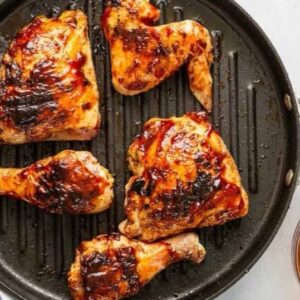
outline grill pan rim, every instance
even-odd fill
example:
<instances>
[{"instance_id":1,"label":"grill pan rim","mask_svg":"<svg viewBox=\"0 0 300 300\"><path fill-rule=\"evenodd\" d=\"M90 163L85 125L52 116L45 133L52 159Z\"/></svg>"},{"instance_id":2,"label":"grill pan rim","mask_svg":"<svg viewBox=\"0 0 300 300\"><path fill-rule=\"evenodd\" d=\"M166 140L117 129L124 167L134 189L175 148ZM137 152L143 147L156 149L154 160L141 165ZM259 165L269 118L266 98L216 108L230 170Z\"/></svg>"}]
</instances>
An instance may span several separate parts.
<instances>
[{"instance_id":1,"label":"grill pan rim","mask_svg":"<svg viewBox=\"0 0 300 300\"><path fill-rule=\"evenodd\" d=\"M278 70L278 74L276 78L280 77L282 86L285 86L285 91L290 95L293 105L293 109L291 113L293 118L289 122L294 132L291 134L297 137L294 146L291 150L296 160L288 165L294 169L294 179L292 184L286 191L284 198L284 207L282 211L276 215L276 222L272 221L272 229L261 233L261 235L271 233L256 250L252 258L247 260L247 263L243 264L243 267L233 276L231 275L229 279L225 277L225 283L218 291L211 294L212 295L205 299L213 299L225 291L235 283L245 274L245 270L249 270L259 259L269 246L279 230L286 215L296 187L300 164L300 150L299 113L297 104L292 86L289 77L281 59L270 40L262 29L252 17L237 3L233 0L221 0L214 4L210 5L217 5L229 7L230 11L230 14L234 16L235 20L239 19L244 26L245 31L250 31L250 30L256 34L259 46L267 50L268 56L267 61L272 61L272 68ZM11 13L16 9L19 9L35 0L28 1L24 3L20 3L21 1L14 1L0 0L0 24L4 19L9 18ZM5 272L1 265L0 284L2 290L12 297L17 297L20 299L27 299L17 293L1 279ZM199 299L199 294L195 288L192 295L180 297L182 299ZM205 2L206 6L210 6L209 1L196 0L199 2ZM10 278L6 282L13 282L14 278ZM32 294L32 291L29 291L28 295ZM49 297L49 295L45 295L45 299ZM10 286L16 286L16 283ZM5 13L5 18L3 16Z\"/></svg>"},{"instance_id":2,"label":"grill pan rim","mask_svg":"<svg viewBox=\"0 0 300 300\"><path fill-rule=\"evenodd\" d=\"M300 169L300 120L299 109L292 84L291 83L288 73L278 52L268 36L262 28L246 10L234 0L220 0L219 2L229 6L231 10L231 13L238 14L241 22L247 26L246 28L253 27L251 28L258 36L257 40L259 41L261 47L267 48L268 53L271 57L272 61L280 71L280 77L282 77L282 84L287 86L286 93L290 94L293 106L292 113L296 123L292 124L296 133L296 143L294 151L296 155L296 161L294 164L294 175L293 182L289 187L288 197L286 197L285 206L278 218L276 224L271 231L270 235L254 256L249 263L245 264L244 269L237 274L216 292L207 298L206 300L211 300L222 294L237 282L246 274L245 270L249 271L258 261L269 247L280 229L285 218L294 195L297 185L297 178L299 177ZM185 299L197 300L199 295L199 294L196 290L191 296L187 296Z\"/></svg>"}]
</instances>

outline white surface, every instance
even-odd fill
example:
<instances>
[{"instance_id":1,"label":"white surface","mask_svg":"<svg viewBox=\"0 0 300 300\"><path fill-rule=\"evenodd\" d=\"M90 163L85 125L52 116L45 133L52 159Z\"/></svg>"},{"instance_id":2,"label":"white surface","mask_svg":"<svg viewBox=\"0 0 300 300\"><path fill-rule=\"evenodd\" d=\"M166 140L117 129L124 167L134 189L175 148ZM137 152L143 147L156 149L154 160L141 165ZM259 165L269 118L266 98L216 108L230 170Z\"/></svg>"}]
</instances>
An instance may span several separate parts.
<instances>
[{"instance_id":1,"label":"white surface","mask_svg":"<svg viewBox=\"0 0 300 300\"><path fill-rule=\"evenodd\" d=\"M300 300L300 285L296 278L293 268L291 256L292 239L295 228L300 218L300 188L298 188L287 216L278 234L271 245L256 265L243 278L224 294L216 299L219 300ZM300 96L300 0L238 0L238 2L254 17L270 38L281 56L290 76L296 92Z\"/></svg>"},{"instance_id":2,"label":"white surface","mask_svg":"<svg viewBox=\"0 0 300 300\"><path fill-rule=\"evenodd\" d=\"M219 300L300 300L300 284L297 280L293 268L291 255L292 239L295 228L300 218L300 187L298 187L289 211L281 229L269 248L255 266L237 283L230 289L216 299ZM293 84L296 93L300 96L300 7L300 0L237 0L256 20L265 31L273 43L280 55L287 69Z\"/></svg>"}]
</instances>

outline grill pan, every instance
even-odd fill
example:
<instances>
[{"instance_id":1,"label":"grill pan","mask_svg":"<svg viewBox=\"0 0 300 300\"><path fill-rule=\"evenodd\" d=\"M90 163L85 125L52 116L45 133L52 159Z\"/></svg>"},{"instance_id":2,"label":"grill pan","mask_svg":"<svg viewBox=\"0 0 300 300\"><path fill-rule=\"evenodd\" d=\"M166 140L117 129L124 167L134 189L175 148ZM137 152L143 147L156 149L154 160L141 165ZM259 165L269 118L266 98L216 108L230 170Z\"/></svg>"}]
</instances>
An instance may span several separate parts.
<instances>
[{"instance_id":1,"label":"grill pan","mask_svg":"<svg viewBox=\"0 0 300 300\"><path fill-rule=\"evenodd\" d=\"M298 111L290 82L279 58L269 41L253 20L232 0L174 0L153 2L162 9L161 23L184 19L194 19L203 23L213 33L215 62L213 67L214 89L214 103L212 119L233 154L241 172L243 182L250 195L250 211L248 217L216 228L197 230L208 253L206 260L199 266L188 263L180 263L172 266L158 276L133 299L139 300L178 299L212 299L231 285L251 267L267 247L277 231L289 206L296 183L299 161ZM78 150L89 150L115 175L116 181L114 206L108 211L94 216L59 216L47 214L35 208L8 198L0 199L0 287L15 299L39 300L54 299L69 299L65 275L73 259L75 249L79 242L91 238L97 234L116 231L118 222L124 219L123 210L124 186L130 175L126 161L127 150L133 137L139 133L144 122L151 117L181 115L185 112L202 109L189 91L185 70L183 69L157 88L145 94L129 98L120 95L112 89L109 62L109 51L100 29L99 20L104 4L99 0L84 1L46 0L25 1L15 0L0 0L0 52L4 51L8 42L20 28L29 22L33 16L44 14L50 16L58 15L62 10L80 8L87 13L90 25L89 29L100 91L102 95L102 127L96 139L90 142L51 142L18 146L0 146L1 167L22 167L67 148Z\"/></svg>"}]
</instances>

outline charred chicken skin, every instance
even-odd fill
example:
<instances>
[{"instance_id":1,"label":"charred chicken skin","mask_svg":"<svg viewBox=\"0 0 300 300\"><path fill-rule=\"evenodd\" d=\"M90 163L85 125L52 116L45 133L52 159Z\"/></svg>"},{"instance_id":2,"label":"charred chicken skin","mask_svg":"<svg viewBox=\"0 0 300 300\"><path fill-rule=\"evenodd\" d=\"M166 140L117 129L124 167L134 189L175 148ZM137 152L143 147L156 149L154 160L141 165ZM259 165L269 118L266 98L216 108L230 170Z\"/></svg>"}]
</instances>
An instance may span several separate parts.
<instances>
[{"instance_id":1,"label":"charred chicken skin","mask_svg":"<svg viewBox=\"0 0 300 300\"><path fill-rule=\"evenodd\" d=\"M99 96L92 59L89 39L87 33L87 18L82 11L66 11L58 18L38 17L18 32L4 55L0 69L0 143L15 144L47 140L89 140L95 136L100 123L98 108Z\"/></svg>"},{"instance_id":2,"label":"charred chicken skin","mask_svg":"<svg viewBox=\"0 0 300 300\"><path fill-rule=\"evenodd\" d=\"M75 262L73 264L68 275L68 282L71 293L74 300L115 300L134 295L157 274L172 263L182 260L190 260L200 264L205 255L205 250L199 242L197 235L191 233L189 234L183 234L171 239L161 242L152 244L148 244L135 240L131 240L119 234L97 236L94 240L82 243L77 249Z\"/></svg>"},{"instance_id":3,"label":"charred chicken skin","mask_svg":"<svg viewBox=\"0 0 300 300\"><path fill-rule=\"evenodd\" d=\"M205 112L193 112L178 118L162 119L154 118L147 122L141 135L134 140L129 150L129 164L134 175L129 181L126 187L125 211L127 218L119 227L121 232L129 237L135 237L148 242L196 228L217 225L246 215L248 211L248 197L241 183L240 175L232 157L226 147L220 136L214 131Z\"/></svg>"},{"instance_id":4,"label":"charred chicken skin","mask_svg":"<svg viewBox=\"0 0 300 300\"><path fill-rule=\"evenodd\" d=\"M112 177L106 169L98 164L96 159L88 152L78 152L67 150L51 157L41 160L34 164L23 169L0 169L0 195L7 195L24 201L52 213L88 214L101 212L106 209L111 205L113 196L113 185L114 181Z\"/></svg>"},{"instance_id":5,"label":"charred chicken skin","mask_svg":"<svg viewBox=\"0 0 300 300\"><path fill-rule=\"evenodd\" d=\"M133 95L148 91L156 86L169 77L180 68L183 64L188 63L188 73L190 82L190 86L195 96L208 111L211 111L212 103L212 78L210 72L210 68L212 60L212 47L211 38L206 28L196 22L190 20L168 24L161 26L152 26L160 18L160 11L150 4L148 0L110 0L102 18L102 23L106 37L110 44L111 50L112 79L115 89L122 94L127 95Z\"/></svg>"}]
</instances>

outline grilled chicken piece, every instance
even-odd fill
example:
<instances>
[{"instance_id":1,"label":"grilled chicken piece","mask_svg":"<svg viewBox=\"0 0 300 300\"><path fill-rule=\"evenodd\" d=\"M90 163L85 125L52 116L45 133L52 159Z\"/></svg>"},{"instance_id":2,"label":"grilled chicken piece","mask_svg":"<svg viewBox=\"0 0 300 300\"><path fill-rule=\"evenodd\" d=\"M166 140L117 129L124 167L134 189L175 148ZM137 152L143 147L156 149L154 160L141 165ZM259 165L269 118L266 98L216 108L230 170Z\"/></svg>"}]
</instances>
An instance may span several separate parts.
<instances>
[{"instance_id":1,"label":"grilled chicken piece","mask_svg":"<svg viewBox=\"0 0 300 300\"><path fill-rule=\"evenodd\" d=\"M183 234L176 237L159 243L149 244L134 240L130 240L123 236L118 234L97 236L94 240L82 243L77 249L75 262L73 264L68 275L68 282L71 293L74 300L85 300L89 299L98 300L115 300L134 295L157 274L172 263L186 259L199 263L204 259L205 254L205 250L199 242L197 235L191 233L189 234Z\"/></svg>"},{"instance_id":2,"label":"grilled chicken piece","mask_svg":"<svg viewBox=\"0 0 300 300\"><path fill-rule=\"evenodd\" d=\"M102 18L102 23L106 37L110 44L111 50L112 79L115 89L122 94L127 95L133 95L150 90L172 75L176 71L185 63L188 62L188 73L190 82L190 86L195 96L208 111L211 111L212 103L212 78L210 72L210 68L212 60L212 44L210 35L206 28L196 22L189 20L156 27L152 26L160 17L160 11L150 4L148 0L113 0L109 2Z\"/></svg>"},{"instance_id":3,"label":"grilled chicken piece","mask_svg":"<svg viewBox=\"0 0 300 300\"><path fill-rule=\"evenodd\" d=\"M52 213L90 214L100 212L108 208L111 204L113 196L113 185L114 181L108 170L98 164L96 159L88 152L78 152L67 150L51 157L41 160L26 168L22 169L0 169L0 195L7 195L24 201Z\"/></svg>"},{"instance_id":4,"label":"grilled chicken piece","mask_svg":"<svg viewBox=\"0 0 300 300\"><path fill-rule=\"evenodd\" d=\"M87 33L87 18L82 11L66 11L58 18L49 19L43 16L35 18L31 23L19 31L10 45L0 67L0 143L17 144L46 140L89 140L95 136L100 123L100 118L98 109L99 95L92 60L90 45Z\"/></svg>"},{"instance_id":5,"label":"grilled chicken piece","mask_svg":"<svg viewBox=\"0 0 300 300\"><path fill-rule=\"evenodd\" d=\"M129 164L134 175L129 181L126 187L125 211L127 218L119 227L121 232L131 238L136 237L147 242L182 232L191 229L222 224L228 221L245 216L248 211L248 197L242 185L239 173L233 159L219 135L214 131L205 112L192 112L179 118L161 119L155 118L148 121L145 126L142 134L134 140L129 150Z\"/></svg>"}]
</instances>

